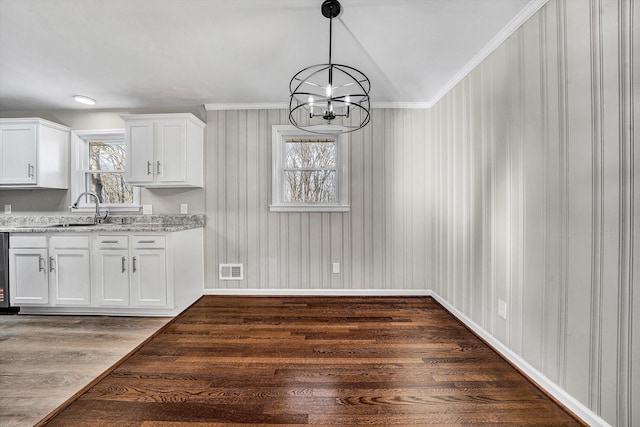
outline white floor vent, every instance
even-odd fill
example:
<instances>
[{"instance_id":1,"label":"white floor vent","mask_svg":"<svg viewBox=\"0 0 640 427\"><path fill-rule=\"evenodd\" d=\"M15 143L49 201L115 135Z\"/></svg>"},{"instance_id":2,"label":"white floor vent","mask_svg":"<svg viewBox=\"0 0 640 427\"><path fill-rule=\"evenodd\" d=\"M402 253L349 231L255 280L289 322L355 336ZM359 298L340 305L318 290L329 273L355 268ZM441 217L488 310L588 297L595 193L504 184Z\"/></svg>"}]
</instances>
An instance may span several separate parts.
<instances>
[{"instance_id":1,"label":"white floor vent","mask_svg":"<svg viewBox=\"0 0 640 427\"><path fill-rule=\"evenodd\" d=\"M243 280L243 264L219 264L219 280Z\"/></svg>"}]
</instances>

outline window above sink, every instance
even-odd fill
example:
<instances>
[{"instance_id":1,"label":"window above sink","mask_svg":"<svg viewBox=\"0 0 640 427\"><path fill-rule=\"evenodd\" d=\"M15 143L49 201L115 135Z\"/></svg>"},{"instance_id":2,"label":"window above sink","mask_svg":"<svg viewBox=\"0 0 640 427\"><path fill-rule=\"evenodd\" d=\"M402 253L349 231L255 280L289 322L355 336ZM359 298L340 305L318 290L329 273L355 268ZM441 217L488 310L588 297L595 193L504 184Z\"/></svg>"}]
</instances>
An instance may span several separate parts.
<instances>
[{"instance_id":1,"label":"window above sink","mask_svg":"<svg viewBox=\"0 0 640 427\"><path fill-rule=\"evenodd\" d=\"M101 210L108 210L112 212L139 212L140 208L139 197L139 189L128 184L124 178L124 174L126 158L124 144L124 129L106 130L72 131L72 141L73 157L71 178L71 200L75 200L84 192L92 192L99 196ZM94 200L88 197L82 197L75 212L89 212L95 209Z\"/></svg>"}]
</instances>

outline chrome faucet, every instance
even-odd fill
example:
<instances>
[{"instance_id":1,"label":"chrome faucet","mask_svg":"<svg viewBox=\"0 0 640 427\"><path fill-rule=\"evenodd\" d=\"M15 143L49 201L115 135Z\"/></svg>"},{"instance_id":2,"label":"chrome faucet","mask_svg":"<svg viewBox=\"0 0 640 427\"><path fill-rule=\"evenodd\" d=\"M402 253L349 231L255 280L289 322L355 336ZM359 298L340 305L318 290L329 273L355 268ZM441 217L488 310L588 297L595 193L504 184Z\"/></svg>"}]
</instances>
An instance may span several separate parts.
<instances>
[{"instance_id":1,"label":"chrome faucet","mask_svg":"<svg viewBox=\"0 0 640 427\"><path fill-rule=\"evenodd\" d=\"M75 203L71 206L73 209L77 209L81 198L86 195L91 196L95 199L95 208L96 208L94 220L94 224L101 224L107 219L109 211L105 209L105 213L104 217L101 217L99 212L100 202L98 197L95 193L91 192L82 192L78 197Z\"/></svg>"}]
</instances>

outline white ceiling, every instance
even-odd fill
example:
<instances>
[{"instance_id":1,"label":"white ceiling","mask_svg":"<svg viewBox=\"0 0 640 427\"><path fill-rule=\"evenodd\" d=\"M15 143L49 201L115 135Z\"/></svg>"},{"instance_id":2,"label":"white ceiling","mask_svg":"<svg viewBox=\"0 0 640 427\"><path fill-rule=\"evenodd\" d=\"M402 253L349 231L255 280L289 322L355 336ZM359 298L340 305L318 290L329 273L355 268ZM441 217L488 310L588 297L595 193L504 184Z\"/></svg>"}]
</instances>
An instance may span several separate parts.
<instances>
[{"instance_id":1,"label":"white ceiling","mask_svg":"<svg viewBox=\"0 0 640 427\"><path fill-rule=\"evenodd\" d=\"M98 101L94 109L145 108L210 104L287 103L289 79L301 68L328 61L328 21L320 12L321 0L0 0L0 110L10 111L87 108L71 100L74 94L88 95ZM333 62L354 66L369 76L372 85L372 104L431 105L500 42L547 0L341 0L344 12L334 21Z\"/></svg>"}]
</instances>

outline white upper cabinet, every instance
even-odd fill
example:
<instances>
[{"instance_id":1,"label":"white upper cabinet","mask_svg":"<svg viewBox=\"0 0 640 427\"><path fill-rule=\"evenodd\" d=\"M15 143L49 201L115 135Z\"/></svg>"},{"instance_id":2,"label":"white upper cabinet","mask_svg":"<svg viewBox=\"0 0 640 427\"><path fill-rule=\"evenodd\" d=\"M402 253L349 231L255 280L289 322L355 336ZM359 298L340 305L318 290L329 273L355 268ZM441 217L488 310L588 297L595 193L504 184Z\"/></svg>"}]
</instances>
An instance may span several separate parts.
<instances>
[{"instance_id":1,"label":"white upper cabinet","mask_svg":"<svg viewBox=\"0 0 640 427\"><path fill-rule=\"evenodd\" d=\"M125 173L126 179L132 185L148 187L203 187L203 144L205 124L190 113L180 114L129 115L121 117L125 120L126 131L125 135L126 157Z\"/></svg>"},{"instance_id":2,"label":"white upper cabinet","mask_svg":"<svg viewBox=\"0 0 640 427\"><path fill-rule=\"evenodd\" d=\"M140 185L153 183L155 178L153 171L154 151L154 122L146 120L134 120L126 122L125 145L126 154L125 161L125 171L126 179L129 183Z\"/></svg>"},{"instance_id":3,"label":"white upper cabinet","mask_svg":"<svg viewBox=\"0 0 640 427\"><path fill-rule=\"evenodd\" d=\"M67 189L68 185L69 128L52 122L36 118L26 118L24 119L0 119L0 188L52 188Z\"/></svg>"}]
</instances>

